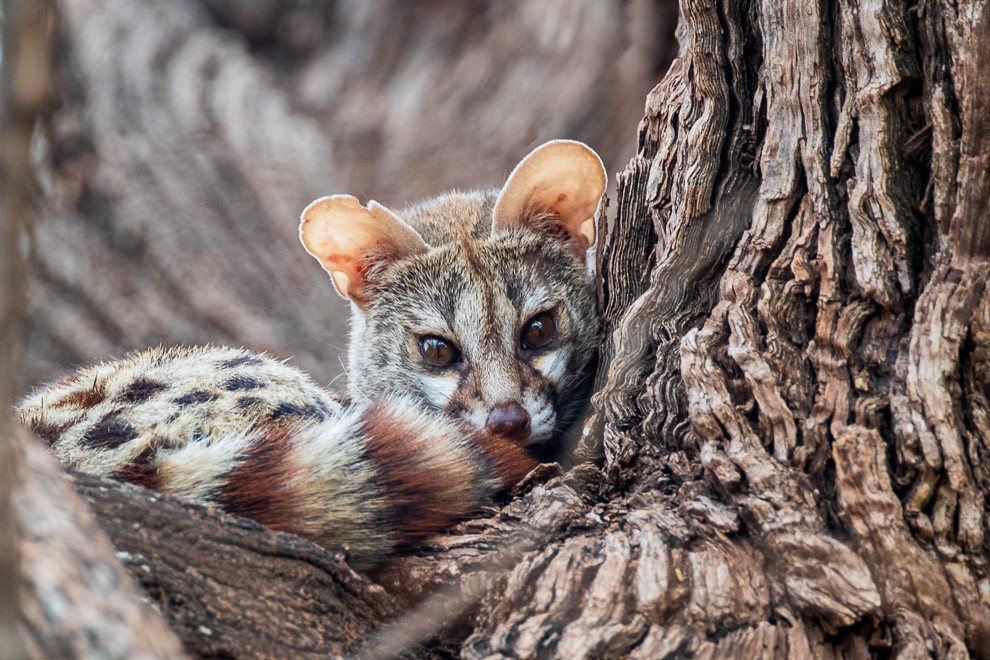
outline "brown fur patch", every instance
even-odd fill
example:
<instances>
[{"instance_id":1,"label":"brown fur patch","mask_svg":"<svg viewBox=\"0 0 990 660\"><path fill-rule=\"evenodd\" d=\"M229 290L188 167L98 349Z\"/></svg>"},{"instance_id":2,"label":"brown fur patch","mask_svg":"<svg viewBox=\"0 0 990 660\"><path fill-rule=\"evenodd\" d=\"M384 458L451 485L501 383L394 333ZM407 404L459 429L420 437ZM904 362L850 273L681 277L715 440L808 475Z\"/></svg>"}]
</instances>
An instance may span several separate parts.
<instances>
[{"instance_id":1,"label":"brown fur patch","mask_svg":"<svg viewBox=\"0 0 990 660\"><path fill-rule=\"evenodd\" d=\"M362 424L367 443L365 458L374 465L393 524L397 546L404 548L448 528L452 523L468 514L474 507L468 482L471 478L454 459L439 467L435 461L426 459L430 444L437 441L418 433L405 420L392 415L383 405L371 406L363 416Z\"/></svg>"},{"instance_id":2,"label":"brown fur patch","mask_svg":"<svg viewBox=\"0 0 990 660\"><path fill-rule=\"evenodd\" d=\"M28 428L38 437L46 443L49 447L53 447L60 439L62 434L73 425L72 423L62 424L55 424L43 421L39 419L32 419L27 422Z\"/></svg>"},{"instance_id":3,"label":"brown fur patch","mask_svg":"<svg viewBox=\"0 0 990 660\"><path fill-rule=\"evenodd\" d=\"M226 476L225 482L217 501L223 509L231 513L251 518L274 530L291 532L306 536L298 514L302 496L292 486L294 469L288 459L292 446L291 437L295 429L271 427L260 427L256 438L247 451L244 460Z\"/></svg>"},{"instance_id":4,"label":"brown fur patch","mask_svg":"<svg viewBox=\"0 0 990 660\"><path fill-rule=\"evenodd\" d=\"M539 461L529 454L523 447L512 441L481 431L473 433L476 446L489 460L501 484L501 490L506 490L516 485L533 469L538 465Z\"/></svg>"},{"instance_id":5,"label":"brown fur patch","mask_svg":"<svg viewBox=\"0 0 990 660\"><path fill-rule=\"evenodd\" d=\"M99 404L105 400L106 396L105 387L102 383L98 384L94 382L93 387L73 391L48 405L52 408L63 408L67 407L90 408Z\"/></svg>"},{"instance_id":6,"label":"brown fur patch","mask_svg":"<svg viewBox=\"0 0 990 660\"><path fill-rule=\"evenodd\" d=\"M155 459L158 447L154 444L150 444L123 467L114 472L113 476L118 479L153 490L161 490L161 476L157 468Z\"/></svg>"}]
</instances>

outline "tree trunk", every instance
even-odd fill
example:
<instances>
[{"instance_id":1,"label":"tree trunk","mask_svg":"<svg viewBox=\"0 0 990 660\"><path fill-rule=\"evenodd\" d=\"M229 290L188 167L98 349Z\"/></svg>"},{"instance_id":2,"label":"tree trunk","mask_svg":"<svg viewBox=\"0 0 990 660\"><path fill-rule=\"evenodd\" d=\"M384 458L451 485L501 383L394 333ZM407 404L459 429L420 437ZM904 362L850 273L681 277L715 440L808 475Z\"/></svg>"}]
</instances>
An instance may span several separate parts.
<instances>
[{"instance_id":1,"label":"tree trunk","mask_svg":"<svg viewBox=\"0 0 990 660\"><path fill-rule=\"evenodd\" d=\"M127 562L162 604L189 651L264 655L266 646L246 644L250 634L276 639L313 620L287 613L312 606L322 621L296 650L381 656L459 652L467 657L967 657L990 657L990 585L986 540L990 421L990 21L983 3L847 3L843 5L681 0L678 57L648 98L635 155L617 179L616 214L599 233L600 298L609 336L577 467L562 475L547 467L491 517L468 522L372 575L391 597L339 566L321 550L226 519L209 528L209 512L79 478L77 484L123 553L162 551L151 563ZM56 190L76 190L62 205L109 256L140 246L124 265L127 273L159 269L138 292L133 300L155 300L149 326L187 303L188 339L212 330L244 338L243 328L304 349L303 366L320 362L311 340L326 328L322 299L329 287L296 274L263 290L236 280L237 263L208 261L231 246L253 277L286 277L271 264L290 263L289 229L266 225L325 188L326 170L350 182L363 165L331 170L309 141L366 101L374 105L386 84L312 58L298 97L267 84L251 58L269 48L299 56L313 45L278 42L268 29L309 4L207 2L209 14L249 34L249 50L192 27L202 15L165 7L155 14L157 41L128 25L147 25L149 11L105 0L65 5L69 69L79 75L88 124L70 135L55 122L53 154L83 143L85 158L57 169ZM43 288L53 306L34 317L39 334L98 352L112 337L145 338L129 328L121 291L86 289L88 278L55 273L56 256L73 246L67 224L57 220L39 242ZM201 616L192 599L220 603L209 582L229 573L208 556L181 552L208 529L207 539L230 538L258 579L209 610L216 637L205 647L190 622ZM376 132L359 144L381 140L367 171L390 172L389 148L415 159L410 122L395 135ZM260 326L211 327L209 317L252 294L262 296L243 317L265 311ZM116 69L91 44L118 33L142 36L117 40L146 59ZM202 153L173 135L185 107L213 109L200 131ZM249 612L262 612L264 593L283 594L305 588L305 599L275 598L283 617L252 616L252 633L236 625L241 594ZM124 90L144 79L132 109L98 84L104 65ZM433 4L395 5L386 14L423 27ZM285 179L267 180L248 166L260 153L285 164ZM355 38L362 15L344 29L329 12L313 32ZM599 108L587 128L592 144L620 118ZM187 281L185 268L227 274L215 289ZM178 238L153 233L160 212L191 230ZM375 44L420 43L397 23ZM263 106L244 110L245 89L274 89ZM547 106L531 95L530 111L572 112L567 96ZM365 130L381 131L399 107L366 118ZM286 335L278 314L313 314ZM296 110L333 92L332 111ZM264 115L282 131L251 131ZM144 103L171 103L163 120ZM90 16L94 6L112 10L101 24ZM446 57L464 45L440 40ZM603 20L590 3L577 15ZM563 9L544 25L572 20ZM74 339L93 327L93 345ZM412 59L395 80L415 74ZM251 248L258 235L281 237ZM70 306L80 287L92 295ZM411 190L428 184L413 174ZM147 134L128 134L146 121Z\"/></svg>"},{"instance_id":2,"label":"tree trunk","mask_svg":"<svg viewBox=\"0 0 990 660\"><path fill-rule=\"evenodd\" d=\"M181 644L121 564L122 551L114 549L83 502L74 494L61 469L38 441L22 444L19 485L14 500L21 531L20 625L27 641L27 658L66 658L89 657L120 658L174 658L181 654ZM4 658L18 659L23 656L6 645L1 652ZM144 572L137 567L131 567L134 573ZM187 537L187 542L194 543L195 537Z\"/></svg>"},{"instance_id":3,"label":"tree trunk","mask_svg":"<svg viewBox=\"0 0 990 660\"><path fill-rule=\"evenodd\" d=\"M901 657L990 655L986 530L988 370L990 141L988 78L990 27L982 2L961 11L949 3L799 6L786 3L681 2L681 54L648 102L639 151L618 194L644 203L619 210L615 231L649 217L658 239L649 284L616 322L593 420L609 477L607 523L598 534L568 540L574 554L549 555L547 566L522 564L504 593L488 599L493 612L513 602L512 614L473 634L471 649L531 654L547 641L558 651L575 648L583 629L598 631L601 652L653 657L675 654L808 657L894 653ZM647 255L612 257L607 241L604 250L606 309L616 287L625 300ZM540 581L574 556L588 562L587 589L541 591ZM747 194L754 175L760 183L755 197ZM550 624L534 625L548 611Z\"/></svg>"}]
</instances>

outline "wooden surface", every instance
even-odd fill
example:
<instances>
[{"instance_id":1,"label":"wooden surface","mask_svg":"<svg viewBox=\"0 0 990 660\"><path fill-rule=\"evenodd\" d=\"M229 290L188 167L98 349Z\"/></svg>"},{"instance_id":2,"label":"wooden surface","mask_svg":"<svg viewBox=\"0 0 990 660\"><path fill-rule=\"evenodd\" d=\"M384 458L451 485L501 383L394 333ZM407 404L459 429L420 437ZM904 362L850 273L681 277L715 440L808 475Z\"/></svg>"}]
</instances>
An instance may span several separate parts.
<instances>
[{"instance_id":1,"label":"wooden surface","mask_svg":"<svg viewBox=\"0 0 990 660\"><path fill-rule=\"evenodd\" d=\"M596 598L606 606L597 622L612 633L605 650L641 657L688 654L704 657L820 657L885 654L987 657L990 648L986 532L987 278L990 253L986 248L987 150L985 71L990 23L983 7L963 15L946 3L927 4L913 24L900 4L860 5L822 16L787 2L756 5L757 25L732 3L682 2L681 55L651 97L640 132L642 153L652 155L648 166L634 159L626 173L645 203L620 213L615 228L649 213L658 234L650 283L617 323L593 418L612 491L607 512L630 500L641 503L585 549L600 548L600 569L586 591L555 600L559 608ZM481 649L508 652L517 642L502 625L474 633ZM569 627L588 617L586 604L577 616L551 616L543 637L560 649ZM604 570L612 552L627 553L637 567L620 580ZM617 300L616 287L642 287L624 258L606 293ZM600 579L610 586L597 595L593 585ZM758 174L755 195L745 181ZM518 584L533 584L544 568Z\"/></svg>"},{"instance_id":2,"label":"wooden surface","mask_svg":"<svg viewBox=\"0 0 990 660\"><path fill-rule=\"evenodd\" d=\"M323 657L340 654L366 636L374 626L397 612L394 601L382 590L348 568L341 558L297 537L269 531L253 521L230 516L140 488L89 475L73 475L73 488L86 500L97 519L113 540L119 557L183 641L190 655L214 657Z\"/></svg>"},{"instance_id":3,"label":"wooden surface","mask_svg":"<svg viewBox=\"0 0 990 660\"><path fill-rule=\"evenodd\" d=\"M91 657L124 658L140 657L168 659L183 656L181 644L120 561L119 549L113 547L83 502L73 491L64 473L39 441L22 442L21 478L14 502L21 530L21 624L30 658L68 658ZM5 648L4 657L18 657Z\"/></svg>"},{"instance_id":4,"label":"wooden surface","mask_svg":"<svg viewBox=\"0 0 990 660\"><path fill-rule=\"evenodd\" d=\"M354 636L314 636L305 648L333 651L360 637L354 653L372 655L461 653L468 657L990 657L990 582L986 552L990 357L990 252L987 239L988 65L990 26L983 2L961 11L953 3L822 5L682 1L678 59L648 98L638 134L638 152L619 180L615 217L601 229L602 308L611 331L581 457L591 460L562 475L547 467L516 498L382 568L372 576L394 599L384 603L367 581L346 582L344 570L324 558L284 577L321 588L307 597ZM232 109L227 65L281 47L293 57L322 50L311 43L275 43L253 11L281 13L262 1L242 9L216 0L207 14L256 36L244 43L212 40L215 31L179 42L228 49L205 64L186 49L164 48L198 14L159 14L160 41L142 41L148 57L110 70L119 84L156 63L192 61L211 84L197 87L163 75L147 89L173 89L167 103ZM129 133L105 152L85 186L107 185L100 205L72 204L81 237L100 226L110 247L133 217L147 234L150 215L105 169L139 162L145 138ZM254 104L249 112L291 113L327 89L337 101L388 98L367 120L384 153L408 153L384 131L405 106L402 85L384 98L332 67L319 69L311 98L286 92L275 108ZM181 180L210 187L209 171L256 181L236 168L215 168L211 158L237 153L238 139L261 140L232 114L202 125L202 149ZM171 526L155 523L146 537L127 531L131 507L113 508L120 497L149 498L138 490L103 497L99 488L89 494L116 543L149 544ZM185 553L187 581L177 579L176 560L163 557L159 586L174 594L210 593L211 572L226 571L211 558ZM335 48L360 33L371 54L387 44L423 43L402 29L451 4L392 5L404 22L385 32L338 31ZM216 534L235 533L240 548L270 547L277 557L257 565L258 572L282 565L284 538L223 519ZM261 334L292 342L333 316L317 303L311 322L267 315ZM65 317L67 332L82 332L85 314L64 316L68 293L35 318L44 340ZM550 3L509 5L521 17L556 16L548 25L601 18L602 8L555 14ZM180 232L149 258L150 265L215 242ZM293 175L262 203L290 206L291 188L305 179L302 159L286 166ZM76 302L76 309L113 310L120 291L111 288ZM133 108L92 91L107 116L141 116L140 92ZM570 43L562 29L542 43L539 31L491 36L533 44ZM197 197L163 184L149 199L171 206ZM106 35L82 10L65 14L81 35ZM223 269L219 303L229 304L245 284ZM354 610L329 612L344 583L359 600ZM328 131L319 114L303 114L293 131ZM183 315L216 308L176 296L169 302ZM199 520L205 513L165 503L162 515ZM201 650L191 624L177 624L187 649ZM288 240L266 244L262 259L280 260ZM122 26L147 11L113 5ZM331 13L313 31L341 29L340 15ZM375 22L343 1L353 26ZM216 627L226 638L245 636L232 624ZM269 210L243 231L257 236ZM270 641L295 630L255 631ZM179 531L193 537L208 517ZM225 94L202 93L223 80ZM214 217L228 217L229 209L217 202ZM165 150L162 163L186 162ZM174 181L149 176L143 186ZM221 268L198 258L196 268ZM264 585L282 584L265 572ZM113 4L88 0L75 7Z\"/></svg>"}]
</instances>

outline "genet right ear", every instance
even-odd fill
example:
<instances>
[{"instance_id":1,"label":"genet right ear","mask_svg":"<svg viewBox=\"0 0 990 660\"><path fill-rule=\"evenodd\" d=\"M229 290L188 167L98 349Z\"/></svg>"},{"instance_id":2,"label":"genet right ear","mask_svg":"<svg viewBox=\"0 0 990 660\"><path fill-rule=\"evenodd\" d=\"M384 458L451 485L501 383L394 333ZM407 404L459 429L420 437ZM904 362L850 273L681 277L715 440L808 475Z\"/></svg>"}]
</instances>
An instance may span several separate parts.
<instances>
[{"instance_id":1,"label":"genet right ear","mask_svg":"<svg viewBox=\"0 0 990 660\"><path fill-rule=\"evenodd\" d=\"M516 166L499 194L493 212L493 232L519 227L540 231L548 227L563 229L577 251L582 253L595 243L595 218L607 186L607 174L600 158L588 145L573 140L552 140L535 149Z\"/></svg>"},{"instance_id":2,"label":"genet right ear","mask_svg":"<svg viewBox=\"0 0 990 660\"><path fill-rule=\"evenodd\" d=\"M419 234L388 209L371 200L367 207L362 206L357 198L349 195L336 195L315 200L302 212L299 232L301 241L307 251L318 260L326 272L330 275L339 294L362 307L368 302L370 290L368 276L378 267L409 256L426 252L428 247Z\"/></svg>"}]
</instances>

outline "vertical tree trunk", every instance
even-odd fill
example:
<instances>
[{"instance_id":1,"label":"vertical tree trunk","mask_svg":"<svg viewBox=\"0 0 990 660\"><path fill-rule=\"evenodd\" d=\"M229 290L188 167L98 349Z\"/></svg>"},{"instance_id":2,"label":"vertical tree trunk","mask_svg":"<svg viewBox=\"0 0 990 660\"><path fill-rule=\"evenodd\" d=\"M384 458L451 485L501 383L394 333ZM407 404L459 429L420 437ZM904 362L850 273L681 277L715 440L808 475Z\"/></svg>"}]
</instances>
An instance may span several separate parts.
<instances>
[{"instance_id":1,"label":"vertical tree trunk","mask_svg":"<svg viewBox=\"0 0 990 660\"><path fill-rule=\"evenodd\" d=\"M487 621L469 639L470 653L533 657L544 653L668 657L820 657L895 653L900 657L990 655L986 530L988 369L990 142L990 27L983 3L879 3L831 5L682 1L681 54L650 98L640 132L640 152L620 178L618 215L602 249L606 321L614 327L584 453L602 453L609 479L590 511L602 524L530 553L486 600ZM652 254L622 232L650 232L656 237Z\"/></svg>"},{"instance_id":2,"label":"vertical tree trunk","mask_svg":"<svg viewBox=\"0 0 990 660\"><path fill-rule=\"evenodd\" d=\"M990 24L984 2L802 4L787 1L681 0L679 56L647 99L637 154L618 178L616 217L603 228L599 253L602 307L609 333L594 404L579 455L589 462L528 489L491 518L469 522L374 576L389 590L403 589L418 606L372 636L363 650L378 655L400 653L431 637L469 657L908 657L990 657L990 615L986 541L990 378ZM127 511L112 508L125 494L86 490L119 544L156 544L167 525L127 535ZM391 606L366 585L340 580L375 614L327 621L350 621L361 631ZM208 6L231 21L250 21L219 0ZM175 584L178 595L196 594L196 584ZM218 142L217 153L236 152L236 142ZM310 120L286 122L306 133Z\"/></svg>"}]
</instances>

